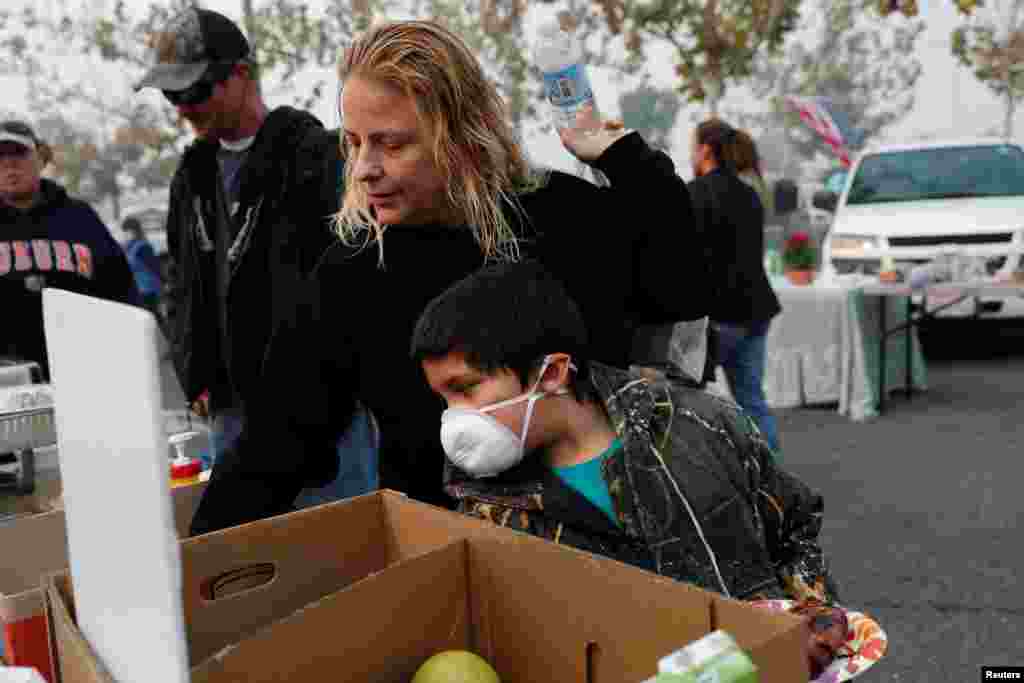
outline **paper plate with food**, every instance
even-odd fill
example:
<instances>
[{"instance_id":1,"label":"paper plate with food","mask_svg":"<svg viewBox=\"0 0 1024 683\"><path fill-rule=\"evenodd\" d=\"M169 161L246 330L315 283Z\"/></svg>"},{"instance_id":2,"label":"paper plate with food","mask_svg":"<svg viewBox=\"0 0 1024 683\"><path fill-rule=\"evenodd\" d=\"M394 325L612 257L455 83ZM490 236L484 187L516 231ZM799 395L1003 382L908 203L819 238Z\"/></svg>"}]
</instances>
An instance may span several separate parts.
<instances>
[{"instance_id":1,"label":"paper plate with food","mask_svg":"<svg viewBox=\"0 0 1024 683\"><path fill-rule=\"evenodd\" d=\"M767 609L786 612L806 618L811 634L809 657L812 683L839 683L855 678L878 662L887 653L888 643L886 634L875 620L860 612L836 606L830 606L814 600L802 601L776 599L754 601L750 604Z\"/></svg>"}]
</instances>

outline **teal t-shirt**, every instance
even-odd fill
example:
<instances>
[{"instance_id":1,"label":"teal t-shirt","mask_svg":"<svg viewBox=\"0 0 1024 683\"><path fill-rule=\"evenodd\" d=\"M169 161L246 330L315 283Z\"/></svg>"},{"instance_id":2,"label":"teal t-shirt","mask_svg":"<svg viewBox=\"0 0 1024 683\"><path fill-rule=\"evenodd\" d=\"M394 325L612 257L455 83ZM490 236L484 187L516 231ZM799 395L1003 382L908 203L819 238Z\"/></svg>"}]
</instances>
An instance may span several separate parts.
<instances>
[{"instance_id":1,"label":"teal t-shirt","mask_svg":"<svg viewBox=\"0 0 1024 683\"><path fill-rule=\"evenodd\" d=\"M602 511L618 526L618 522L614 509L609 489L602 475L601 468L604 461L623 448L621 441L617 437L601 455L586 462L570 466L552 468L556 475L567 485L582 495Z\"/></svg>"}]
</instances>

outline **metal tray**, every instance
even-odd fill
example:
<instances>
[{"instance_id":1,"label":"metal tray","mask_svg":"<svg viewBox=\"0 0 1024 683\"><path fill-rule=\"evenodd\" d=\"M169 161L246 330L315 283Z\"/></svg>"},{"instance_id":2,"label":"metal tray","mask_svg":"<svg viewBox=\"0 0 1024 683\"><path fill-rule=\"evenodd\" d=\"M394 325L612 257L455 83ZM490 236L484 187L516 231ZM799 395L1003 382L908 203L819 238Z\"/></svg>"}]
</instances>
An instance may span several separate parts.
<instances>
[{"instance_id":1,"label":"metal tray","mask_svg":"<svg viewBox=\"0 0 1024 683\"><path fill-rule=\"evenodd\" d=\"M56 433L53 407L28 409L23 411L0 414L0 453L10 453L28 449L42 448L56 444Z\"/></svg>"},{"instance_id":2,"label":"metal tray","mask_svg":"<svg viewBox=\"0 0 1024 683\"><path fill-rule=\"evenodd\" d=\"M0 387L0 454L20 451L25 449L40 448L56 444L56 435L54 415L55 393L54 385L48 384L29 384L10 387Z\"/></svg>"}]
</instances>

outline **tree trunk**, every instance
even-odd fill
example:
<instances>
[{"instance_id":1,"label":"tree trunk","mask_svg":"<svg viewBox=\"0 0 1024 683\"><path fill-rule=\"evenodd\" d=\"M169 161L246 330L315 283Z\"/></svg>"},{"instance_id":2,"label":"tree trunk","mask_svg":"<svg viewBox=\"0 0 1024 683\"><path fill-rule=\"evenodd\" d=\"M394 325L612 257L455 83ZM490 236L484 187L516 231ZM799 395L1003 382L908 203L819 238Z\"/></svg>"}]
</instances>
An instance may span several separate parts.
<instances>
[{"instance_id":1,"label":"tree trunk","mask_svg":"<svg viewBox=\"0 0 1024 683\"><path fill-rule=\"evenodd\" d=\"M255 12L252 0L241 0L242 16L242 21L245 32L250 43L251 54L258 54L259 43L259 38L256 34Z\"/></svg>"},{"instance_id":2,"label":"tree trunk","mask_svg":"<svg viewBox=\"0 0 1024 683\"><path fill-rule=\"evenodd\" d=\"M1003 133L1008 142L1013 135L1014 119L1019 93L1015 91L1015 86L1019 81L1008 53L1004 58L1005 77L1006 94L1004 128ZM1021 29L1018 25L1019 12L1024 6L1023 0L1009 0L1007 8L1006 35L1003 48L1009 51L1015 41L1015 33Z\"/></svg>"},{"instance_id":3,"label":"tree trunk","mask_svg":"<svg viewBox=\"0 0 1024 683\"><path fill-rule=\"evenodd\" d=\"M520 100L519 95L530 86L527 85L529 77L528 72L524 70L522 73L517 73L511 80L511 91L515 94L514 105L514 109L511 114L513 129L517 140L523 141L523 109L526 103ZM524 28L522 19L518 19L515 23L514 29L517 43L523 44Z\"/></svg>"},{"instance_id":4,"label":"tree trunk","mask_svg":"<svg viewBox=\"0 0 1024 683\"><path fill-rule=\"evenodd\" d=\"M711 117L718 117L720 110L720 105L724 95L724 86L722 79L712 76L708 78L705 87L705 92Z\"/></svg>"},{"instance_id":5,"label":"tree trunk","mask_svg":"<svg viewBox=\"0 0 1024 683\"><path fill-rule=\"evenodd\" d=\"M1004 128L1003 132L1004 138L1008 140L1012 138L1014 125L1014 118L1017 104L1017 100L1014 96L1012 90L1006 93Z\"/></svg>"},{"instance_id":6,"label":"tree trunk","mask_svg":"<svg viewBox=\"0 0 1024 683\"><path fill-rule=\"evenodd\" d=\"M716 97L708 96L709 113L712 118L717 118L719 114L721 97Z\"/></svg>"}]
</instances>

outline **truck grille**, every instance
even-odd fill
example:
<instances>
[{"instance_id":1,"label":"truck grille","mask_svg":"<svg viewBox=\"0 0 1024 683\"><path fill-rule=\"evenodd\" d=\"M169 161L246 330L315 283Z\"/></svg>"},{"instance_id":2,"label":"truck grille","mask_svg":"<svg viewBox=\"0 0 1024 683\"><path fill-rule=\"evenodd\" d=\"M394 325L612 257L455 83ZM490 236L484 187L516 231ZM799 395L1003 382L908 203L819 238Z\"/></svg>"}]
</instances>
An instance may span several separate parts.
<instances>
[{"instance_id":1,"label":"truck grille","mask_svg":"<svg viewBox=\"0 0 1024 683\"><path fill-rule=\"evenodd\" d=\"M894 247L908 247L937 246L946 244L967 245L985 245L1011 243L1013 235L1012 231L999 233L979 234L967 234L940 236L888 237L888 243Z\"/></svg>"},{"instance_id":2,"label":"truck grille","mask_svg":"<svg viewBox=\"0 0 1024 683\"><path fill-rule=\"evenodd\" d=\"M862 273L868 275L877 275L880 269L880 259L832 259L832 264L837 273L841 275L855 273Z\"/></svg>"},{"instance_id":3,"label":"truck grille","mask_svg":"<svg viewBox=\"0 0 1024 683\"><path fill-rule=\"evenodd\" d=\"M832 264L838 274L862 273L868 275L877 275L880 270L880 259L832 259ZM986 270L990 276L996 274L1007 262L1007 256L995 256L987 259L986 264ZM928 263L930 259L899 259L894 262L898 269L909 272L913 267Z\"/></svg>"},{"instance_id":4,"label":"truck grille","mask_svg":"<svg viewBox=\"0 0 1024 683\"><path fill-rule=\"evenodd\" d=\"M1007 258L1006 256L989 258L986 264L986 270L990 276L994 275L1006 264Z\"/></svg>"}]
</instances>

